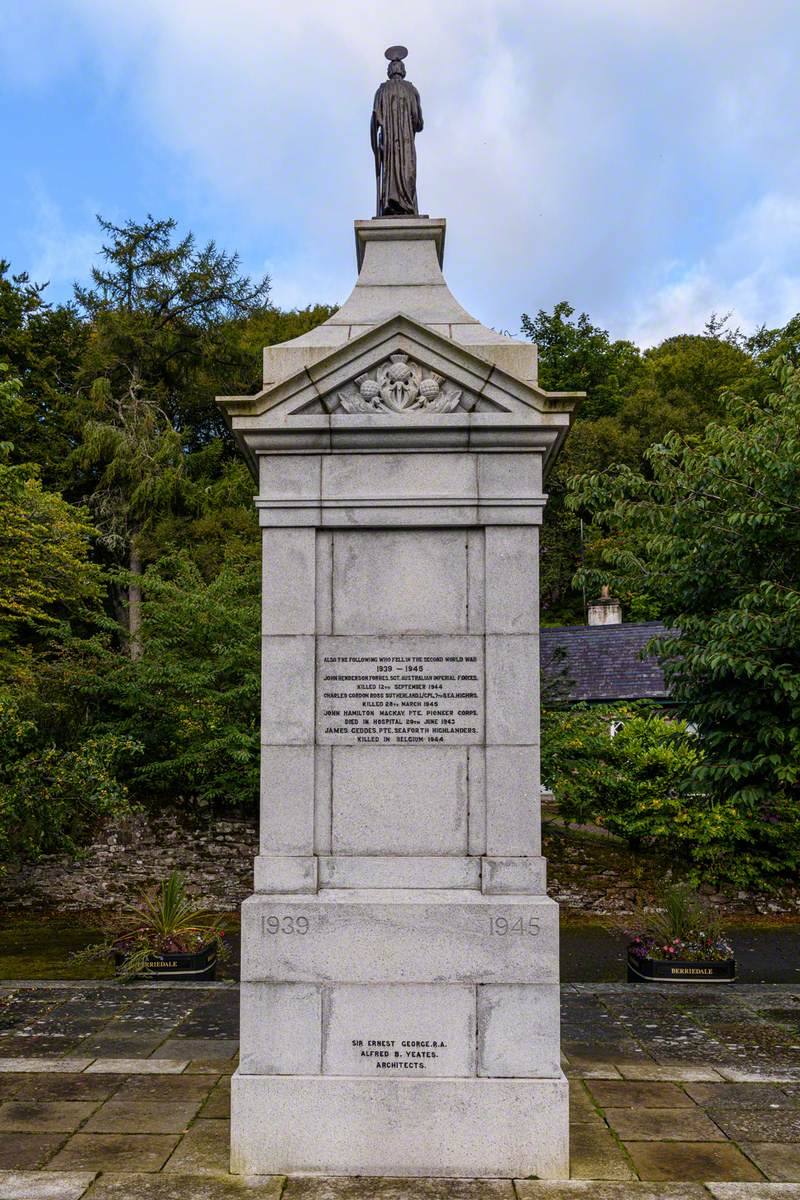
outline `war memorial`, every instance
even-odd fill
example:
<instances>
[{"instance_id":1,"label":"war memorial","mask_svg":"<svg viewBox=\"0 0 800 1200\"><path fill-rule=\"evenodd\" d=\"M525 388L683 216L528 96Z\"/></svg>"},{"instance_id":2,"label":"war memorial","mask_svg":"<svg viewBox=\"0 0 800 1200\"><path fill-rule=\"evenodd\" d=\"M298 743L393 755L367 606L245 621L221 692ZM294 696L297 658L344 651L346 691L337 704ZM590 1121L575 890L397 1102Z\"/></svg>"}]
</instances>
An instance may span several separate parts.
<instances>
[{"instance_id":1,"label":"war memorial","mask_svg":"<svg viewBox=\"0 0 800 1200\"><path fill-rule=\"evenodd\" d=\"M241 1058L232 1085L231 1168L235 1173L560 1178L568 1176L568 1091L560 1066L558 908L548 897L540 842L538 580L538 534L546 502L545 481L569 428L577 395L545 392L537 385L537 348L487 329L457 302L443 278L446 221L417 213L415 135L424 128L419 94L405 78L404 47L391 47L387 80L376 92L371 129L377 184L376 217L354 222L358 279L348 300L325 324L291 341L264 349L264 389L254 396L219 399L255 477L263 548L260 852L255 862L255 891L242 908Z\"/></svg>"}]
</instances>

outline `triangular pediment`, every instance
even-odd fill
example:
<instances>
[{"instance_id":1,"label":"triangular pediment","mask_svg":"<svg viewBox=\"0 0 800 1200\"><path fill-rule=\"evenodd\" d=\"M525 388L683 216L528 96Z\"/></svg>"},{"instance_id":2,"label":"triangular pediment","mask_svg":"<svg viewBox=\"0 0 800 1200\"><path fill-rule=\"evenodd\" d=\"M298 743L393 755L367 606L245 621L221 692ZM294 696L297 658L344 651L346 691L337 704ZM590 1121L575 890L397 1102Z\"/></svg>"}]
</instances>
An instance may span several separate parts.
<instances>
[{"instance_id":1,"label":"triangular pediment","mask_svg":"<svg viewBox=\"0 0 800 1200\"><path fill-rule=\"evenodd\" d=\"M527 421L559 408L547 393L508 374L471 349L399 313L297 370L294 374L252 397L219 398L231 417L247 417L261 426L274 426L294 417L329 414L357 419L372 415L398 418L427 416L434 424L436 417L456 413L512 414Z\"/></svg>"}]
</instances>

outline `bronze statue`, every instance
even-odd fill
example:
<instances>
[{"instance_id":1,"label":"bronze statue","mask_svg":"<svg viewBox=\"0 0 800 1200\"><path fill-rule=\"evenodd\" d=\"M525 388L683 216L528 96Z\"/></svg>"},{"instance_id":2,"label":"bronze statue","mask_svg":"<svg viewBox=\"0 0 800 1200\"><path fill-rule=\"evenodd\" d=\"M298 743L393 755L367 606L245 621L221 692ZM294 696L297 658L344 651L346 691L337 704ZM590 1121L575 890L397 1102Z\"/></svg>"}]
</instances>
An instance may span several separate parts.
<instances>
[{"instance_id":1,"label":"bronze statue","mask_svg":"<svg viewBox=\"0 0 800 1200\"><path fill-rule=\"evenodd\" d=\"M417 89L405 79L404 58L409 54L405 46L392 46L385 51L385 57L389 60L388 81L380 85L375 96L371 121L371 142L375 160L377 200L376 216L417 215L415 134L424 129L420 98Z\"/></svg>"}]
</instances>

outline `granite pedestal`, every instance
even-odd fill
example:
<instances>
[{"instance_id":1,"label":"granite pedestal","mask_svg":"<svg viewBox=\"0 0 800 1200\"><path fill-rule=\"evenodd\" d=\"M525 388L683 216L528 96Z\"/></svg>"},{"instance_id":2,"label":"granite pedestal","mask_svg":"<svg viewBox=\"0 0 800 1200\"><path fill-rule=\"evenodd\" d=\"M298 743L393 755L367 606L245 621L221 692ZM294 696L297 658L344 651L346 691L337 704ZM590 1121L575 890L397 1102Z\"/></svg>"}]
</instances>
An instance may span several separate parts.
<instances>
[{"instance_id":1,"label":"granite pedestal","mask_svg":"<svg viewBox=\"0 0 800 1200\"><path fill-rule=\"evenodd\" d=\"M566 1177L568 1093L559 1058L558 907L546 897L539 808L538 530L545 501L543 479L568 428L574 397L543 393L536 383L536 350L480 326L452 297L441 274L445 222L411 218L355 223L360 275L352 296L328 323L297 340L265 351L265 389L257 396L221 400L257 478L263 548L262 757L260 852L255 864L255 894L243 905L241 1062L232 1089L232 1171L248 1174L307 1173L373 1175Z\"/></svg>"}]
</instances>

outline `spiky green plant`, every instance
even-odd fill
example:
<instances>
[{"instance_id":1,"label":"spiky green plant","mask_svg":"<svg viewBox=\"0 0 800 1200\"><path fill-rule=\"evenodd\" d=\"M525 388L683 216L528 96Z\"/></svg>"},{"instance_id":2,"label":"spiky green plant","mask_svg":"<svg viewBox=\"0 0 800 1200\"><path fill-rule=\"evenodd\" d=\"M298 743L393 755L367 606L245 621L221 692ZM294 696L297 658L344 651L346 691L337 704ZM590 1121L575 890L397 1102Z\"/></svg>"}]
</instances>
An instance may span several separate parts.
<instances>
[{"instance_id":1,"label":"spiky green plant","mask_svg":"<svg viewBox=\"0 0 800 1200\"><path fill-rule=\"evenodd\" d=\"M196 952L212 942L216 943L218 958L224 959L227 949L224 943L224 921L209 910L197 907L187 895L184 877L174 870L165 881L140 892L139 903L125 905L121 914L108 921L106 939L73 955L74 962L88 962L123 954L123 962L116 967L119 977L124 980L147 973L146 964L154 955L176 953Z\"/></svg>"}]
</instances>

